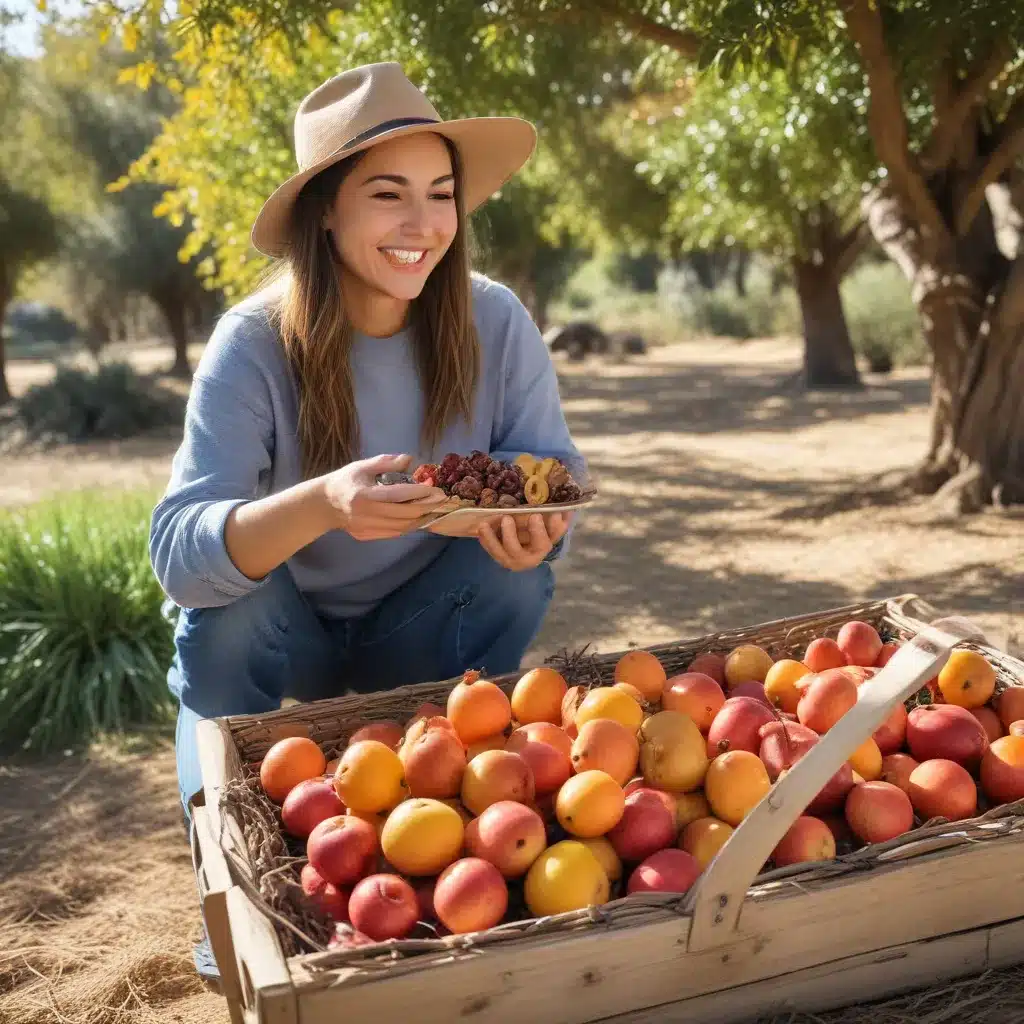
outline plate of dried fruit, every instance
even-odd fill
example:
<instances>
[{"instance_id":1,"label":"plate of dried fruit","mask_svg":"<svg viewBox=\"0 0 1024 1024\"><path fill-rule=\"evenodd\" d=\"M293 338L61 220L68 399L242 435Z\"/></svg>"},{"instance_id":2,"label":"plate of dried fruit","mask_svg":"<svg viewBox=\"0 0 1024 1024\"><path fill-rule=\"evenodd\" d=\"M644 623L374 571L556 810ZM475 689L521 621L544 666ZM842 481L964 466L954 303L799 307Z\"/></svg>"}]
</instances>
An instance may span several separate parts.
<instances>
[{"instance_id":1,"label":"plate of dried fruit","mask_svg":"<svg viewBox=\"0 0 1024 1024\"><path fill-rule=\"evenodd\" d=\"M483 521L507 515L551 514L581 508L593 501L597 491L584 488L574 480L568 468L557 458L541 458L528 454L521 455L511 462L495 459L482 451L473 451L467 457L451 452L440 463L420 465L412 475L389 473L377 478L383 484L413 481L439 487L448 497L448 501L423 516L418 529L455 537L475 535Z\"/></svg>"}]
</instances>

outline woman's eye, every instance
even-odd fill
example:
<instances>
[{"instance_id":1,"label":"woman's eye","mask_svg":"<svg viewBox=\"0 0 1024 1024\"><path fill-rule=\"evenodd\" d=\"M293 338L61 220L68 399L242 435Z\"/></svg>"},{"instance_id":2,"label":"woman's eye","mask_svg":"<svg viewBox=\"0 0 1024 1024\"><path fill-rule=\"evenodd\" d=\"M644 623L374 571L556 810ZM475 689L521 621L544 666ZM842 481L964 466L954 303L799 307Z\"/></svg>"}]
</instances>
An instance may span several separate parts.
<instances>
[{"instance_id":1,"label":"woman's eye","mask_svg":"<svg viewBox=\"0 0 1024 1024\"><path fill-rule=\"evenodd\" d=\"M372 198L379 199L386 199L388 200L401 198L394 192L379 192L372 195Z\"/></svg>"},{"instance_id":2,"label":"woman's eye","mask_svg":"<svg viewBox=\"0 0 1024 1024\"><path fill-rule=\"evenodd\" d=\"M432 198L439 201L444 201L449 202L454 200L454 195L451 193L435 193Z\"/></svg>"}]
</instances>

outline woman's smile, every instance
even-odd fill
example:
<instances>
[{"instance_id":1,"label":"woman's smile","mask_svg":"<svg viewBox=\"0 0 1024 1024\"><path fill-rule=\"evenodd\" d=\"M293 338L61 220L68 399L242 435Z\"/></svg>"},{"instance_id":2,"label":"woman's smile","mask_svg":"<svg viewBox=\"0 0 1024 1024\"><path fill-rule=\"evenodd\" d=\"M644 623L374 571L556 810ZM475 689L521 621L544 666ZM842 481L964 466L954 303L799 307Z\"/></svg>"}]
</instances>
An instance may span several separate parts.
<instances>
[{"instance_id":1,"label":"woman's smile","mask_svg":"<svg viewBox=\"0 0 1024 1024\"><path fill-rule=\"evenodd\" d=\"M428 249L416 248L381 247L379 250L392 268L405 272L418 270L424 266L427 262Z\"/></svg>"}]
</instances>

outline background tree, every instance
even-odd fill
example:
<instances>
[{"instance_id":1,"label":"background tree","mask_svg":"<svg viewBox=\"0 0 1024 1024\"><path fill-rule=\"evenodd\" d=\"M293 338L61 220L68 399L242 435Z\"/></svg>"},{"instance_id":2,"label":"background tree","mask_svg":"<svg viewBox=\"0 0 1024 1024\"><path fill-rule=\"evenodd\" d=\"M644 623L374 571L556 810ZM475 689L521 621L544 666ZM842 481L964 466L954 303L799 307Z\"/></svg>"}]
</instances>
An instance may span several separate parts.
<instances>
[{"instance_id":1,"label":"background tree","mask_svg":"<svg viewBox=\"0 0 1024 1024\"><path fill-rule=\"evenodd\" d=\"M801 66L801 62L839 52L854 60L868 88L868 131L884 177L863 203L871 232L909 279L933 360L932 438L915 483L925 492L948 486L966 510L990 502L1024 501L1024 404L1018 400L1024 378L1024 260L1020 242L1019 184L1024 143L1024 7L1009 0L978 0L953 6L941 0L772 0L694 0L688 3L656 4L641 0L606 0L586 6L555 0L508 0L485 6L498 31L542 32L567 22L589 32L621 32L718 67L722 73L778 65ZM249 8L253 23L289 31L323 15L325 0L289 4L284 24L272 0L262 0ZM231 20L228 0L202 0L188 9L198 28Z\"/></svg>"},{"instance_id":2,"label":"background tree","mask_svg":"<svg viewBox=\"0 0 1024 1024\"><path fill-rule=\"evenodd\" d=\"M860 182L872 173L873 157L860 108L865 106L864 90L853 68L832 53L805 68L799 80L790 81L779 71L747 76L726 86L708 76L694 76L674 60L666 61L657 78L678 80L683 85L663 92L637 95L619 119L623 144L635 157L639 171L668 190L671 200L663 234L710 255L738 246L768 254L789 265L800 304L804 333L804 373L807 386L818 388L855 387L860 381L838 286L867 238L858 206Z\"/></svg>"},{"instance_id":3,"label":"background tree","mask_svg":"<svg viewBox=\"0 0 1024 1024\"><path fill-rule=\"evenodd\" d=\"M24 271L56 252L59 240L58 220L41 186L40 159L30 127L38 112L38 97L27 61L2 49L3 35L0 31L0 136L5 141L0 150L0 326ZM0 331L0 403L11 398L6 375L6 354L3 335ZM0 9L0 29L9 20Z\"/></svg>"},{"instance_id":4,"label":"background tree","mask_svg":"<svg viewBox=\"0 0 1024 1024\"><path fill-rule=\"evenodd\" d=\"M162 84L141 91L131 79L137 76L137 57L110 42L98 45L78 32L67 33L47 32L40 69L53 96L53 116L68 150L65 157L78 189L93 198L90 204L81 204L62 246L61 259L70 272L72 286L93 345L100 348L114 330L131 295L145 296L160 311L173 345L174 357L170 372L181 377L190 373L187 349L192 327L208 317L211 296L197 277L197 258L179 256L190 231L184 219L153 216L165 189L153 183L139 183L112 191L110 185L119 180L159 133L161 123L177 109L177 97Z\"/></svg>"}]
</instances>

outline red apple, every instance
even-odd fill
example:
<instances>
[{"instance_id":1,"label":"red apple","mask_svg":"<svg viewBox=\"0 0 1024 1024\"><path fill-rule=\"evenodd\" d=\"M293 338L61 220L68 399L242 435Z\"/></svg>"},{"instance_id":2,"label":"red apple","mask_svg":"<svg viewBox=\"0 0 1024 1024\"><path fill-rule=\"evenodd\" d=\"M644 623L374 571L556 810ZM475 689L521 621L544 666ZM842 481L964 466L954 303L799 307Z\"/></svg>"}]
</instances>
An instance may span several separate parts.
<instances>
[{"instance_id":1,"label":"red apple","mask_svg":"<svg viewBox=\"0 0 1024 1024\"><path fill-rule=\"evenodd\" d=\"M674 801L670 809L665 800L650 790L639 789L626 798L624 812L618 823L607 835L616 853L623 862L639 862L652 854L673 844L677 834Z\"/></svg>"},{"instance_id":2,"label":"red apple","mask_svg":"<svg viewBox=\"0 0 1024 1024\"><path fill-rule=\"evenodd\" d=\"M946 759L955 761L972 770L976 768L989 745L988 737L982 724L966 708L948 704L919 705L909 713L907 727L907 745L912 755L920 762L936 759Z\"/></svg>"},{"instance_id":3,"label":"red apple","mask_svg":"<svg viewBox=\"0 0 1024 1024\"><path fill-rule=\"evenodd\" d=\"M354 886L349 901L349 917L356 930L377 942L405 937L417 922L419 913L419 904L415 892L410 884L402 878L393 874L374 874L363 879Z\"/></svg>"},{"instance_id":4,"label":"red apple","mask_svg":"<svg viewBox=\"0 0 1024 1024\"><path fill-rule=\"evenodd\" d=\"M349 889L333 885L322 878L312 865L307 863L303 866L300 876L300 883L305 894L333 921L347 922L348 918L348 903L350 895Z\"/></svg>"},{"instance_id":5,"label":"red apple","mask_svg":"<svg viewBox=\"0 0 1024 1024\"><path fill-rule=\"evenodd\" d=\"M281 807L282 822L286 831L299 838L307 838L316 826L328 818L345 814L345 806L336 793L332 779L318 778L301 782L288 793Z\"/></svg>"},{"instance_id":6,"label":"red apple","mask_svg":"<svg viewBox=\"0 0 1024 1024\"><path fill-rule=\"evenodd\" d=\"M368 861L377 855L379 848L377 832L373 825L362 819L348 814L326 819L314 828L307 841L307 856L310 863L323 878L335 885L351 885L363 876Z\"/></svg>"},{"instance_id":7,"label":"red apple","mask_svg":"<svg viewBox=\"0 0 1024 1024\"><path fill-rule=\"evenodd\" d=\"M866 622L855 620L846 623L842 626L837 637L837 644L844 654L849 664L860 666L874 666L882 650L882 641L876 629Z\"/></svg>"}]
</instances>

